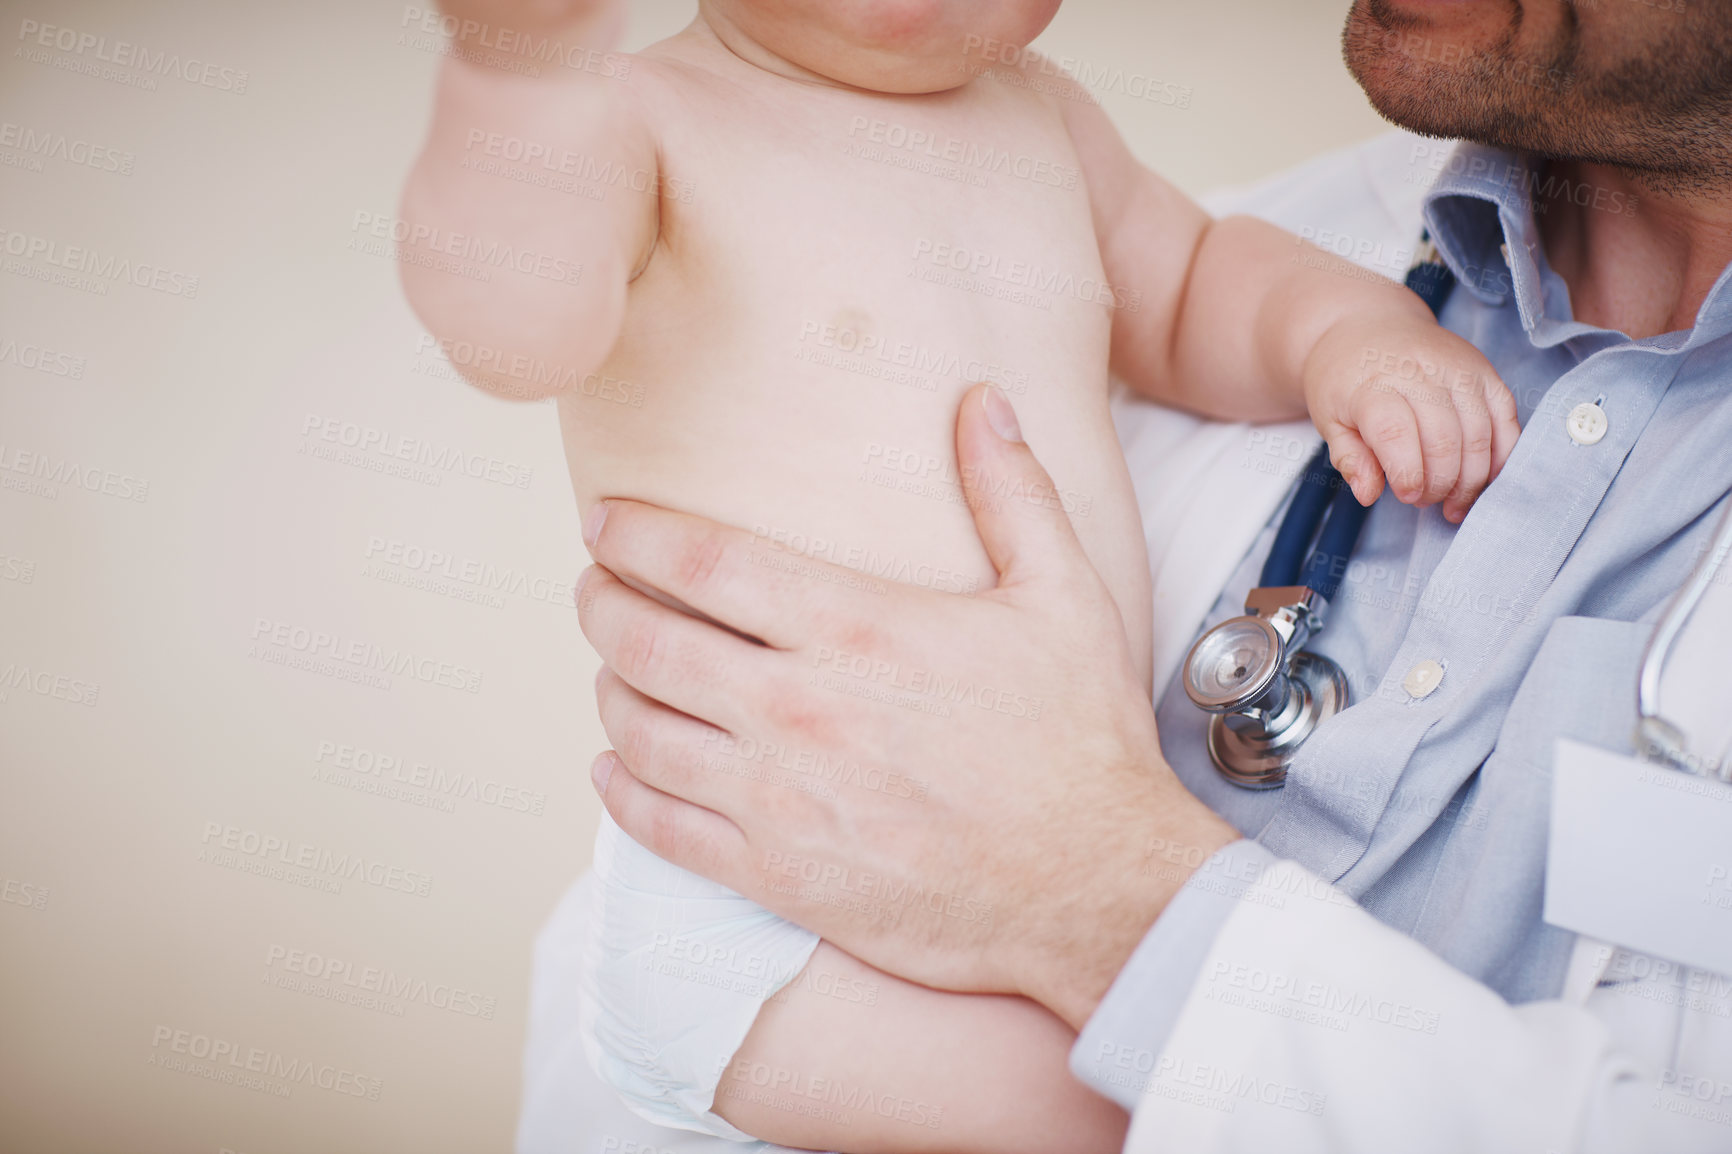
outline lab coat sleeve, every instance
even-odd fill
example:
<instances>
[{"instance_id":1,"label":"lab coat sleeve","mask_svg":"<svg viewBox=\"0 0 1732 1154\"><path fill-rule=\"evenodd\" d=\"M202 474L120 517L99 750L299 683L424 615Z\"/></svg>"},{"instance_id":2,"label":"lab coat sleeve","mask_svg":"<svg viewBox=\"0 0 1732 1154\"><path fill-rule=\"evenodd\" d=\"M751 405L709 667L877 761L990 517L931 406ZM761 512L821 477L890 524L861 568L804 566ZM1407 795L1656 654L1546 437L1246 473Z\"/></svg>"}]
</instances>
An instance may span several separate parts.
<instances>
[{"instance_id":1,"label":"lab coat sleeve","mask_svg":"<svg viewBox=\"0 0 1732 1154\"><path fill-rule=\"evenodd\" d=\"M1137 1087L1127 1154L1219 1151L1441 1154L1492 1152L1724 1151L1732 1147L1732 1127L1667 1107L1659 1090L1665 1076L1619 1053L1608 1027L1589 1010L1554 1001L1512 1006L1417 943L1366 913L1342 892L1292 862L1270 860L1254 880L1246 881L1203 950L1189 953L1173 942L1139 949L1081 1035L1072 1062ZM1220 906L1189 884L1168 910L1187 919L1152 931L1208 929L1205 914ZM1179 1010L1166 1020L1161 998L1138 1001L1128 989L1183 991ZM1238 845L1242 862L1255 862L1255 852Z\"/></svg>"}]
</instances>

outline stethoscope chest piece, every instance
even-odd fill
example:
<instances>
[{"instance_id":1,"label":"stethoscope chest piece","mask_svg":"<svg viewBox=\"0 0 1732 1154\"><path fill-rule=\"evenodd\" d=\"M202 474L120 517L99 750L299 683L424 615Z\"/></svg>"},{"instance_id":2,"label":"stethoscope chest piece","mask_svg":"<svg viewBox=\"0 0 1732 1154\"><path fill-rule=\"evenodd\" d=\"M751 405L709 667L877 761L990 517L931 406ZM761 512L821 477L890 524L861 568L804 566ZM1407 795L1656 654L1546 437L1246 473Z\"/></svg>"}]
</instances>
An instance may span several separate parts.
<instances>
[{"instance_id":1,"label":"stethoscope chest piece","mask_svg":"<svg viewBox=\"0 0 1732 1154\"><path fill-rule=\"evenodd\" d=\"M1299 747L1321 723L1343 709L1350 703L1347 677L1335 662L1319 654L1303 650L1294 654L1287 675L1287 699L1280 713L1264 722L1241 713L1222 713L1212 716L1208 731L1208 753L1220 773L1233 784L1249 789L1273 789L1284 785L1288 767Z\"/></svg>"},{"instance_id":2,"label":"stethoscope chest piece","mask_svg":"<svg viewBox=\"0 0 1732 1154\"><path fill-rule=\"evenodd\" d=\"M1195 705L1212 715L1206 744L1212 761L1228 782L1249 789L1273 789L1285 784L1287 769L1300 747L1319 725L1349 705L1348 678L1333 660L1302 647L1322 626L1328 602L1316 587L1292 585L1258 587L1247 596L1246 613L1215 626L1196 641L1182 668L1183 687Z\"/></svg>"},{"instance_id":3,"label":"stethoscope chest piece","mask_svg":"<svg viewBox=\"0 0 1732 1154\"><path fill-rule=\"evenodd\" d=\"M1182 666L1182 685L1194 704L1211 715L1206 746L1216 769L1232 784L1249 789L1273 789L1285 784L1288 766L1317 727L1350 705L1347 677L1335 662L1304 647L1320 630L1366 512L1319 449L1295 493L1264 565L1259 585L1247 594L1244 614L1218 624L1197 640Z\"/></svg>"},{"instance_id":4,"label":"stethoscope chest piece","mask_svg":"<svg viewBox=\"0 0 1732 1154\"><path fill-rule=\"evenodd\" d=\"M1231 783L1250 790L1282 787L1299 748L1322 723L1349 706L1349 684L1338 664L1303 647L1323 626L1330 599L1335 597L1367 513L1330 463L1327 447L1321 445L1306 467L1288 503L1255 587L1247 595L1244 614L1216 625L1197 640L1185 660L1180 679L1193 704L1211 714L1206 745L1216 769ZM1405 283L1438 314L1454 281L1424 234L1418 258Z\"/></svg>"},{"instance_id":5,"label":"stethoscope chest piece","mask_svg":"<svg viewBox=\"0 0 1732 1154\"><path fill-rule=\"evenodd\" d=\"M1267 695L1282 674L1285 640L1269 620L1256 614L1233 618L1203 634L1186 660L1183 671L1187 693L1200 708L1212 712L1235 710L1254 704Z\"/></svg>"}]
</instances>

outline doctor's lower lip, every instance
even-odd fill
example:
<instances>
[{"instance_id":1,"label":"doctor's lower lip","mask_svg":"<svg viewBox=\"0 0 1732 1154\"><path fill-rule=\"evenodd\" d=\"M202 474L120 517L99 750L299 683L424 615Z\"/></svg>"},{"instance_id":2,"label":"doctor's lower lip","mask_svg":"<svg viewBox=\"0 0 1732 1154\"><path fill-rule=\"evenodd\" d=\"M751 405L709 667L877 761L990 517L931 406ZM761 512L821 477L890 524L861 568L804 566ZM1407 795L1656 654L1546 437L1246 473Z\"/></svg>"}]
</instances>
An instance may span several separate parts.
<instances>
[{"instance_id":1,"label":"doctor's lower lip","mask_svg":"<svg viewBox=\"0 0 1732 1154\"><path fill-rule=\"evenodd\" d=\"M1484 5L1488 0L1381 0L1377 10L1367 11L1356 9L1356 17L1381 27L1412 28L1415 22L1431 18L1462 14L1476 5ZM1380 16L1394 18L1379 20Z\"/></svg>"}]
</instances>

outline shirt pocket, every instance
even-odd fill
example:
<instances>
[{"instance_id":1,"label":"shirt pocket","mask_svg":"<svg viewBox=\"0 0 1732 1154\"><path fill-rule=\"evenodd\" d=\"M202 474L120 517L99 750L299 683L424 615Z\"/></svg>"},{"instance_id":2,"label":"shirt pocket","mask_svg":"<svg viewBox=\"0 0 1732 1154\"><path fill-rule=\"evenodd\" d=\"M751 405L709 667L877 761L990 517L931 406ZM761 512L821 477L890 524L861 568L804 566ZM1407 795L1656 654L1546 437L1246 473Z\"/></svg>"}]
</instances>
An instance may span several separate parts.
<instances>
[{"instance_id":1,"label":"shirt pocket","mask_svg":"<svg viewBox=\"0 0 1732 1154\"><path fill-rule=\"evenodd\" d=\"M1501 729L1487 770L1502 762L1513 762L1530 771L1538 771L1549 783L1556 742L1562 736L1620 753L1633 749L1637 678L1643 651L1654 627L1651 623L1573 616L1555 619L1516 693Z\"/></svg>"},{"instance_id":2,"label":"shirt pocket","mask_svg":"<svg viewBox=\"0 0 1732 1154\"><path fill-rule=\"evenodd\" d=\"M1651 624L1574 616L1555 619L1514 695L1492 752L1465 787L1449 829L1433 829L1439 861L1414 936L1434 948L1454 965L1516 1003L1557 996L1575 935L1543 924L1542 911L1556 740L1563 736L1621 753L1630 749L1635 717L1636 676Z\"/></svg>"}]
</instances>

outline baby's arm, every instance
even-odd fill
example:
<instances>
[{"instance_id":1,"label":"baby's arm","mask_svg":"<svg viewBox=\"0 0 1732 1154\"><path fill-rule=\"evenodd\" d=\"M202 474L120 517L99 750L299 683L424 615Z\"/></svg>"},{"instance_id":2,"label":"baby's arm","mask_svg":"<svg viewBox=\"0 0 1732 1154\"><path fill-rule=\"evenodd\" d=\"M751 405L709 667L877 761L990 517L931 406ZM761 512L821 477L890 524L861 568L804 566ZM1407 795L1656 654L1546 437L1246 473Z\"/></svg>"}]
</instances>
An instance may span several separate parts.
<instances>
[{"instance_id":1,"label":"baby's arm","mask_svg":"<svg viewBox=\"0 0 1732 1154\"><path fill-rule=\"evenodd\" d=\"M528 0L446 0L447 26L456 25L451 54L440 65L430 133L402 194L400 256L405 295L428 329L439 339L473 346L454 360L472 383L506 397L535 400L559 391L562 382L580 381L603 362L621 330L628 284L652 250L660 217L656 197L610 192L598 201L509 177L507 169L541 175L545 164L593 162L623 165L627 171L658 172L654 139L634 113L625 59L591 70L561 66L558 59L538 61L539 75L527 75L526 59L509 58L475 43L484 27L498 44L503 29L541 43L600 50L611 44L624 17L619 4ZM473 262L472 253L506 251L512 259Z\"/></svg>"},{"instance_id":2,"label":"baby's arm","mask_svg":"<svg viewBox=\"0 0 1732 1154\"><path fill-rule=\"evenodd\" d=\"M824 942L820 944L800 978L762 1008L745 1042L722 1075L713 1110L742 1130L782 1145L859 1154L1054 1154L1105 1154L1122 1149L1127 1122L1125 1112L1076 1083L1065 1064L1075 1035L1058 1019L1032 1001L1016 997L946 993L894 979Z\"/></svg>"},{"instance_id":3,"label":"baby's arm","mask_svg":"<svg viewBox=\"0 0 1732 1154\"><path fill-rule=\"evenodd\" d=\"M1085 174L1107 278L1138 308L1117 310L1113 325L1112 366L1116 376L1150 398L1220 419L1287 420L1309 413L1329 445L1334 462L1366 505L1376 498L1386 477L1399 498L1414 504L1444 503L1444 516L1457 521L1501 467L1519 433L1513 399L1483 356L1467 342L1438 327L1424 301L1401 285L1373 276L1267 223L1246 216L1212 220L1197 204L1135 160L1102 110L1078 88L1078 99L1060 101ZM1402 360L1425 367L1412 380L1379 376L1375 366Z\"/></svg>"}]
</instances>

